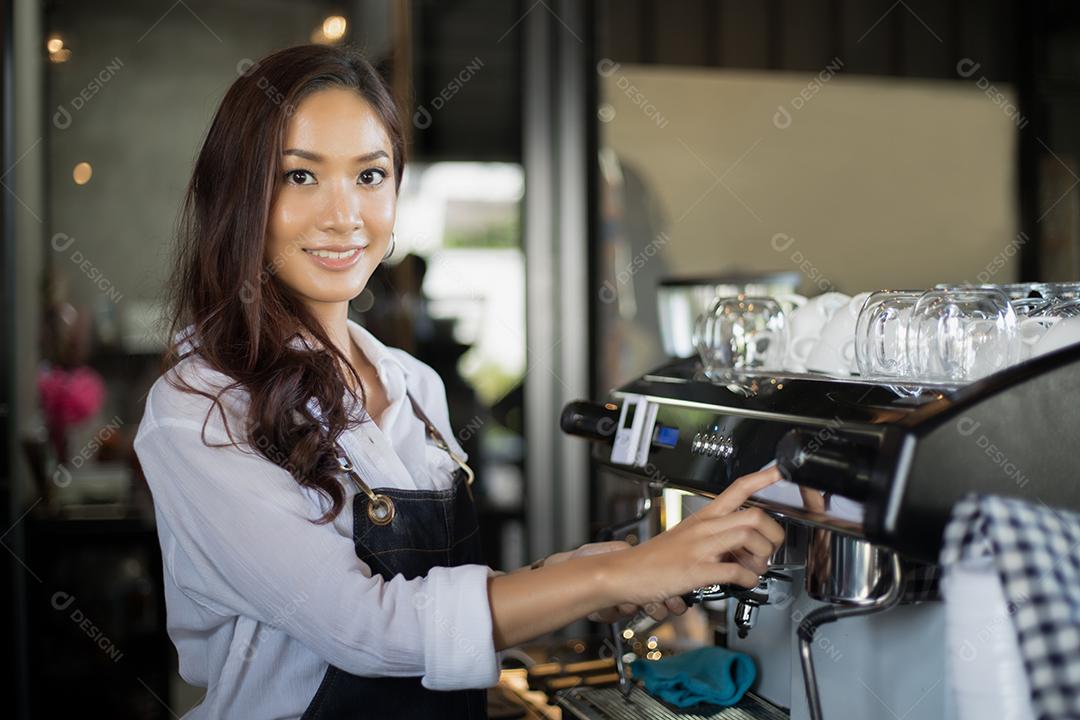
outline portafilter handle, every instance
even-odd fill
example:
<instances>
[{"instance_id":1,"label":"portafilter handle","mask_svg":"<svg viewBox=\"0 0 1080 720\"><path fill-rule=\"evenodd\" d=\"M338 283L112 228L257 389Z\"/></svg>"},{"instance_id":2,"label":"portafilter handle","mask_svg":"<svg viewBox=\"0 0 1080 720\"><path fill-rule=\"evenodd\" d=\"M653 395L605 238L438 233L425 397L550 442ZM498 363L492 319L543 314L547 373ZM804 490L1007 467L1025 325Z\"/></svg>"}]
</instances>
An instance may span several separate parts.
<instances>
[{"instance_id":1,"label":"portafilter handle","mask_svg":"<svg viewBox=\"0 0 1080 720\"><path fill-rule=\"evenodd\" d=\"M871 472L873 460L873 450L865 445L843 437L830 427L814 431L798 429L789 431L780 440L776 449L777 466L783 478L798 485L843 496L858 501L866 500L871 493Z\"/></svg>"},{"instance_id":2,"label":"portafilter handle","mask_svg":"<svg viewBox=\"0 0 1080 720\"><path fill-rule=\"evenodd\" d=\"M771 581L791 582L791 576L784 572L775 570L767 570L765 574L759 577L759 582L756 587L748 588L733 584L715 584L698 588L680 596L688 608L705 602L732 598L741 606L752 608L769 603L769 587ZM625 626L632 636L646 633L659 623L644 610L640 610ZM752 618L747 628L753 623Z\"/></svg>"}]
</instances>

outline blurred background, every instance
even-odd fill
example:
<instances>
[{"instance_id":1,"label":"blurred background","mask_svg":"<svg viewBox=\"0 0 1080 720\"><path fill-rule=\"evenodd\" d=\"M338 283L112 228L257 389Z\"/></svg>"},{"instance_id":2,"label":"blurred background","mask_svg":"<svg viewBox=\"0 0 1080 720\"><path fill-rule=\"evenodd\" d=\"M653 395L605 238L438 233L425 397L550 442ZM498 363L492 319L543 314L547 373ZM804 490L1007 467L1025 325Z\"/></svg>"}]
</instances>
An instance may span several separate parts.
<instances>
[{"instance_id":1,"label":"blurred background","mask_svg":"<svg viewBox=\"0 0 1080 720\"><path fill-rule=\"evenodd\" d=\"M630 508L636 493L590 468L585 444L559 433L558 415L567 400L604 397L609 389L663 362L658 296L704 278L770 279L808 294L965 282L1079 279L1080 5L1062 0L520 0L357 0L346 2L267 0L10 0L0 3L3 46L0 206L3 304L0 407L5 439L0 466L1 563L7 717L53 717L90 707L119 718L176 718L201 698L176 675L176 654L165 632L161 561L150 497L132 448L147 390L162 370L161 292L171 259L174 222L195 155L219 100L248 62L281 47L310 42L357 45L388 79L407 120L410 156L397 214L397 251L352 305L353 316L383 340L431 364L445 380L454 429L476 468L487 561L504 570L586 541Z\"/></svg>"}]
</instances>

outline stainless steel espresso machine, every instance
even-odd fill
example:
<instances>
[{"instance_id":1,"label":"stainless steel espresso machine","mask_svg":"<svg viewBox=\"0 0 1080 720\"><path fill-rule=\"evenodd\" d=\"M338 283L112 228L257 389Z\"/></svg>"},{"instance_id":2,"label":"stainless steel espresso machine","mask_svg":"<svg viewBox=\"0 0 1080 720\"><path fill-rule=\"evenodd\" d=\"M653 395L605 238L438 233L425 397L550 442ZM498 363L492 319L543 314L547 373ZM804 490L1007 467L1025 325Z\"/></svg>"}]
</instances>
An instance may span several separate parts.
<instances>
[{"instance_id":1,"label":"stainless steel espresso machine","mask_svg":"<svg viewBox=\"0 0 1080 720\"><path fill-rule=\"evenodd\" d=\"M891 385L813 375L731 373L720 379L705 377L697 359L674 360L613 391L605 403L571 402L562 415L563 431L593 440L593 462L642 487L641 512L621 529L645 538L662 489L683 490L681 513L689 513L725 489L736 478L776 461L785 479L750 499L784 523L788 537L756 589L716 586L697 590L688 599L723 609L717 641L752 655L760 669L754 687L738 706L713 715L676 715L627 682L620 688L576 688L562 693L558 701L570 717L863 718L946 718L954 716L946 680L945 625L936 565L943 531L954 503L969 492L1024 497L1056 507L1080 510L1077 451L1080 441L1080 346L1073 346L1012 367L968 386ZM616 641L632 642L642 617L615 628Z\"/></svg>"}]
</instances>

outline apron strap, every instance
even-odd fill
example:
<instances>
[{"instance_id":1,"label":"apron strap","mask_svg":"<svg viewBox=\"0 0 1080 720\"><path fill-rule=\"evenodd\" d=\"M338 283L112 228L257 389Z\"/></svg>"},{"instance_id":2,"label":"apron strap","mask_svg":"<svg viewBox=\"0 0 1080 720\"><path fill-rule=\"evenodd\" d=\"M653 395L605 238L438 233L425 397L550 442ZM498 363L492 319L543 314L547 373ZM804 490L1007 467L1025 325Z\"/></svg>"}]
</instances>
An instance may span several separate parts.
<instances>
[{"instance_id":1,"label":"apron strap","mask_svg":"<svg viewBox=\"0 0 1080 720\"><path fill-rule=\"evenodd\" d=\"M406 393L412 405L415 414L423 421L426 426L428 434L434 439L439 447L447 452L457 465L465 472L467 485L472 485L475 476L473 471L465 462L462 458L457 455L434 424L423 411L419 404L406 388Z\"/></svg>"}]
</instances>

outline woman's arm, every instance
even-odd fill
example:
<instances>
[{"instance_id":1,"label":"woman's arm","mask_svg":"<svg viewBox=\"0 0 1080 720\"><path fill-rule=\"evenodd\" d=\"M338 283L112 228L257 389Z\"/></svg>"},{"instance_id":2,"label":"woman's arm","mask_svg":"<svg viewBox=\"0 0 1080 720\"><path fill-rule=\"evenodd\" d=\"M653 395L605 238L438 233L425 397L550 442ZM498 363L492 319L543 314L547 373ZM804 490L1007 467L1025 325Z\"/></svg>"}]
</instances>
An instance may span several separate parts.
<instances>
[{"instance_id":1,"label":"woman's arm","mask_svg":"<svg viewBox=\"0 0 1080 720\"><path fill-rule=\"evenodd\" d=\"M783 529L761 510L752 509L736 512L750 495L780 479L775 467L742 477L701 510L669 530L640 545L626 550L571 558L526 572L516 572L489 578L488 583L495 648L499 650L525 642L565 626L592 613L625 603L640 606L662 602L697 587L715 583L732 583L747 587L755 586L769 556L783 541ZM730 552L750 559L751 570L736 562L723 562Z\"/></svg>"}]
</instances>

